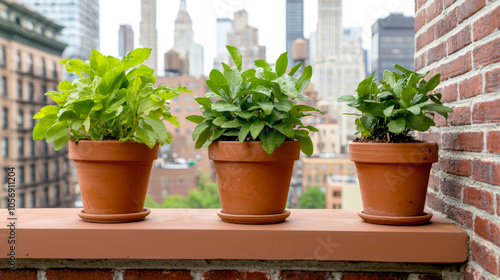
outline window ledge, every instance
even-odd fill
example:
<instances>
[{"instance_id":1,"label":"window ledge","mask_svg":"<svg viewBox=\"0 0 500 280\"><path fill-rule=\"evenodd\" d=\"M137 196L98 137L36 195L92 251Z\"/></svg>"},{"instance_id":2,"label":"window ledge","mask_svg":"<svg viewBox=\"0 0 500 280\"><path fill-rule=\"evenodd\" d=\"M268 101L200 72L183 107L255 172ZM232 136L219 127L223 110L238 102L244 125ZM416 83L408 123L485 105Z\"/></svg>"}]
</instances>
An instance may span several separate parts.
<instances>
[{"instance_id":1,"label":"window ledge","mask_svg":"<svg viewBox=\"0 0 500 280\"><path fill-rule=\"evenodd\" d=\"M231 259L264 260L311 260L432 263L459 263L467 261L468 237L466 233L447 220L434 216L430 224L418 226L387 226L365 223L358 216L356 210L317 210L291 209L292 214L284 223L268 225L246 225L232 224L221 221L216 214L217 209L152 209L151 213L144 221L118 224L101 224L84 222L76 214L81 209L68 208L64 209L16 209L16 258L39 259ZM10 236L10 228L3 226L0 230L2 238ZM1 245L0 258L6 258L9 247ZM7 210L3 209L3 221L8 223Z\"/></svg>"}]
</instances>

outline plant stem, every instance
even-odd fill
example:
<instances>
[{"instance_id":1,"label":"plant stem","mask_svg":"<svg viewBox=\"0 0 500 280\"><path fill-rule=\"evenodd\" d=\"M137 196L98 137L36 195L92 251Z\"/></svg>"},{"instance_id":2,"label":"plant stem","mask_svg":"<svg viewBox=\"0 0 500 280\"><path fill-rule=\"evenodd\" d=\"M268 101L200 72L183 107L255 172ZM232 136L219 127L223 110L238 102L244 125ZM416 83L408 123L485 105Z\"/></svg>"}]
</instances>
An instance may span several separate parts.
<instances>
[{"instance_id":1,"label":"plant stem","mask_svg":"<svg viewBox=\"0 0 500 280\"><path fill-rule=\"evenodd\" d=\"M390 139L390 135L388 131L387 133L387 137L389 142L392 141Z\"/></svg>"}]
</instances>

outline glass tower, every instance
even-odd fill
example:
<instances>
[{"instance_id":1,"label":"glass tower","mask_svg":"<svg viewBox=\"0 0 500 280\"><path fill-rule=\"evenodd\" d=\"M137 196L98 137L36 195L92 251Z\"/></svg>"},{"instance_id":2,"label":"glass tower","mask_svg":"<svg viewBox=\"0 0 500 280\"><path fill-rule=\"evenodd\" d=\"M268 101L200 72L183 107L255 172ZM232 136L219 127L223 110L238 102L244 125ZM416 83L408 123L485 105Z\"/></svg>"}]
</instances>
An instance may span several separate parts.
<instances>
[{"instance_id":1,"label":"glass tower","mask_svg":"<svg viewBox=\"0 0 500 280\"><path fill-rule=\"evenodd\" d=\"M303 33L304 19L304 15L303 0L287 0L286 3L286 50L288 53L288 61L290 66L295 64L292 59L292 42L299 38L304 38Z\"/></svg>"}]
</instances>

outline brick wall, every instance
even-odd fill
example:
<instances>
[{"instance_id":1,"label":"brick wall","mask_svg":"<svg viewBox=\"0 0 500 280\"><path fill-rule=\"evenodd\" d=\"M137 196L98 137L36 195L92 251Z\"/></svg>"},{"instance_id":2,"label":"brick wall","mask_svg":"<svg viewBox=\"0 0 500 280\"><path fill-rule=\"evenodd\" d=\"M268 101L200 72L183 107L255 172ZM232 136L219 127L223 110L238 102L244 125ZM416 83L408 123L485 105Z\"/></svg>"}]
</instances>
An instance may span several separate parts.
<instances>
[{"instance_id":1,"label":"brick wall","mask_svg":"<svg viewBox=\"0 0 500 280\"><path fill-rule=\"evenodd\" d=\"M415 34L416 42L415 69L421 72L430 71L430 75L441 73L441 85L435 90L443 94L443 101L455 109L447 121L442 117L436 119L437 127L426 133L420 134L420 138L440 144L440 162L434 165L431 175L427 205L433 211L453 221L464 229L470 235L469 258L465 271L465 279L497 279L500 275L500 106L500 1L490 0L415 0Z\"/></svg>"}]
</instances>

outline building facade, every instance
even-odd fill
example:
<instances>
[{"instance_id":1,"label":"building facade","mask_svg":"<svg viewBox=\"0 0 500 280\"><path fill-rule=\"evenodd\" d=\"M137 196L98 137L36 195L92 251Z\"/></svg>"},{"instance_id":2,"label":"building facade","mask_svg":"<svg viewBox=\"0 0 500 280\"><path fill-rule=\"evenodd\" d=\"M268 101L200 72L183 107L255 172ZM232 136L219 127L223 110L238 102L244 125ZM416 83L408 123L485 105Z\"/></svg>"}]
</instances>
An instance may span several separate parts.
<instances>
[{"instance_id":1,"label":"building facade","mask_svg":"<svg viewBox=\"0 0 500 280\"><path fill-rule=\"evenodd\" d=\"M60 41L62 26L27 8L15 3L0 0L0 69L0 108L1 112L0 145L1 189L0 187L1 207L7 208L8 202L8 168L13 168L13 176L15 180L15 208L56 207L71 207L74 200L74 191L71 187L69 165L66 148L58 152L53 151L53 144L47 144L44 140L32 141L32 130L36 122L33 118L34 114L40 110L44 105L55 104L43 94L48 91L57 90L58 84L63 77L63 70L60 61L66 45Z\"/></svg>"},{"instance_id":2,"label":"building facade","mask_svg":"<svg viewBox=\"0 0 500 280\"><path fill-rule=\"evenodd\" d=\"M59 0L56 2L52 0L18 0L19 3L26 5L65 28L62 31L61 41L68 45L64 51L63 57L68 58L75 58L87 60L91 53L92 49L99 49L99 0ZM77 76L68 74L67 78Z\"/></svg>"},{"instance_id":3,"label":"building facade","mask_svg":"<svg viewBox=\"0 0 500 280\"><path fill-rule=\"evenodd\" d=\"M286 3L286 50L288 53L288 63L292 68L295 64L292 54L292 45L295 40L300 38L304 39L304 5L303 0L287 0Z\"/></svg>"},{"instance_id":4,"label":"building facade","mask_svg":"<svg viewBox=\"0 0 500 280\"><path fill-rule=\"evenodd\" d=\"M121 58L134 49L134 33L131 26L131 25L126 24L128 25L120 25L119 32L119 57Z\"/></svg>"},{"instance_id":5,"label":"building facade","mask_svg":"<svg viewBox=\"0 0 500 280\"><path fill-rule=\"evenodd\" d=\"M225 46L228 44L228 34L231 33L233 26L233 21L228 18L218 18L216 22L216 57L214 61L213 69L218 69L216 68L222 69L221 63L223 62L229 65L230 56Z\"/></svg>"},{"instance_id":6,"label":"building facade","mask_svg":"<svg viewBox=\"0 0 500 280\"><path fill-rule=\"evenodd\" d=\"M398 64L409 70L414 70L414 55L415 51L414 42L414 17L406 17L401 14L392 14L383 19L379 19L372 25L371 64L371 72L375 71L375 77L381 80L384 69L391 69L395 71L394 65Z\"/></svg>"},{"instance_id":7,"label":"building facade","mask_svg":"<svg viewBox=\"0 0 500 280\"><path fill-rule=\"evenodd\" d=\"M157 61L157 51L158 47L157 40L156 17L157 10L156 9L156 0L141 0L141 19L140 24L139 45L142 47L147 47L152 49L149 58L143 63L156 71L154 72L158 74Z\"/></svg>"}]
</instances>

